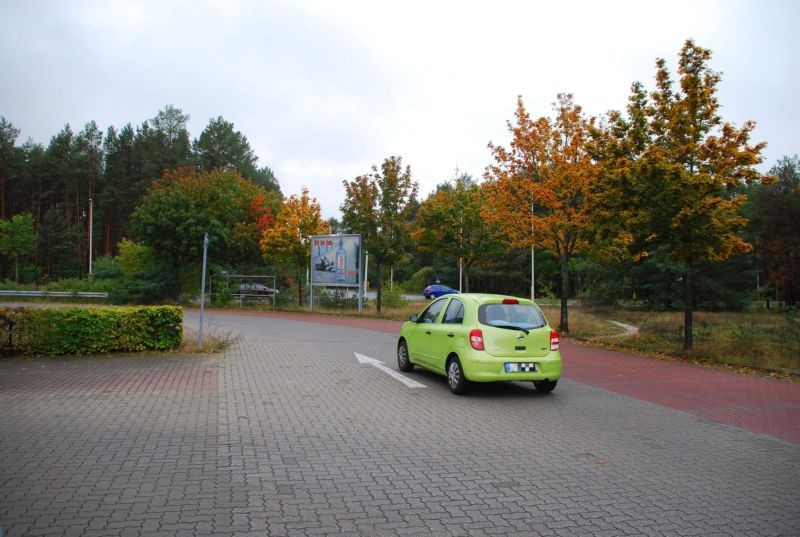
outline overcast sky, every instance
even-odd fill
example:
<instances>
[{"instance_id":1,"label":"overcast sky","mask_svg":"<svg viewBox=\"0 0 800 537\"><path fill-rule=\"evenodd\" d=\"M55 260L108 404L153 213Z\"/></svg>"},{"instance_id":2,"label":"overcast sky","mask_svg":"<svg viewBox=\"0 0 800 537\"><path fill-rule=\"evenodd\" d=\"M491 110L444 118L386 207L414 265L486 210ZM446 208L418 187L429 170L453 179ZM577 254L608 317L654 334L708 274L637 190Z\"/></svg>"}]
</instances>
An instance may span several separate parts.
<instances>
[{"instance_id":1,"label":"overcast sky","mask_svg":"<svg viewBox=\"0 0 800 537\"><path fill-rule=\"evenodd\" d=\"M77 132L91 119L102 129L140 124L171 103L191 116L188 126L192 138L197 138L212 117L222 116L246 135L261 164L273 169L285 195L298 193L304 184L321 204L324 216L340 216L344 180L351 180L392 155L403 157L424 199L438 184L454 177L456 169L480 179L491 158L487 143L508 144L506 121L512 118L519 94L533 118L550 114L558 92L570 92L590 116L625 107L631 83L639 80L652 89L656 58L663 57L674 72L679 51L687 37L713 52L711 68L724 74L718 92L723 118L739 126L747 119L756 120L755 141L766 141L764 172L782 156L800 153L800 107L798 101L800 3L793 0L727 1L463 1L159 0L149 1L83 0L1 0L0 5L0 114L22 131L18 144L29 138L44 145L68 123Z\"/></svg>"}]
</instances>

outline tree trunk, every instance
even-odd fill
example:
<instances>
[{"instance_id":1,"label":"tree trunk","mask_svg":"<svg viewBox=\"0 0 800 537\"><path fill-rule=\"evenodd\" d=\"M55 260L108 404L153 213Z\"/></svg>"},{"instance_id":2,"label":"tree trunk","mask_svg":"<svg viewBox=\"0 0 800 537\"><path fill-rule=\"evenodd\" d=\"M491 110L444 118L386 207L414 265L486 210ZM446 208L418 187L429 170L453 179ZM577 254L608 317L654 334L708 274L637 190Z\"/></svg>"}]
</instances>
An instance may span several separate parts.
<instances>
[{"instance_id":1,"label":"tree trunk","mask_svg":"<svg viewBox=\"0 0 800 537\"><path fill-rule=\"evenodd\" d=\"M297 277L298 299L298 305L301 306L303 305L303 299L302 301L303 296L302 289L302 269L298 267L297 272Z\"/></svg>"},{"instance_id":2,"label":"tree trunk","mask_svg":"<svg viewBox=\"0 0 800 537\"><path fill-rule=\"evenodd\" d=\"M561 302L560 321L559 332L564 335L569 334L568 317L568 300L569 278L568 269L569 255L565 253L561 253Z\"/></svg>"},{"instance_id":3,"label":"tree trunk","mask_svg":"<svg viewBox=\"0 0 800 537\"><path fill-rule=\"evenodd\" d=\"M683 350L686 355L693 347L693 293L691 275L691 264L687 262L684 277L684 337Z\"/></svg>"}]
</instances>

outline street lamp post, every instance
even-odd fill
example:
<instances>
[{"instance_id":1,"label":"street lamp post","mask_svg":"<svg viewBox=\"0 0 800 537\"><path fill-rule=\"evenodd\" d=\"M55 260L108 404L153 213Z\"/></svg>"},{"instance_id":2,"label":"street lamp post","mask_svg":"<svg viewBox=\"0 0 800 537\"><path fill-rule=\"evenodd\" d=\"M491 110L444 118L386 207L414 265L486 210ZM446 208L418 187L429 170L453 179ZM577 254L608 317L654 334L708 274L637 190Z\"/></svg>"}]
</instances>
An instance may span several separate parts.
<instances>
[{"instance_id":1,"label":"street lamp post","mask_svg":"<svg viewBox=\"0 0 800 537\"><path fill-rule=\"evenodd\" d=\"M531 300L535 300L535 273L534 250L534 242L535 240L533 230L534 232L533 220L535 216L535 205L532 201L531 206Z\"/></svg>"},{"instance_id":2,"label":"street lamp post","mask_svg":"<svg viewBox=\"0 0 800 537\"><path fill-rule=\"evenodd\" d=\"M534 251L534 247L532 244L531 249L531 300L535 300L535 272Z\"/></svg>"}]
</instances>

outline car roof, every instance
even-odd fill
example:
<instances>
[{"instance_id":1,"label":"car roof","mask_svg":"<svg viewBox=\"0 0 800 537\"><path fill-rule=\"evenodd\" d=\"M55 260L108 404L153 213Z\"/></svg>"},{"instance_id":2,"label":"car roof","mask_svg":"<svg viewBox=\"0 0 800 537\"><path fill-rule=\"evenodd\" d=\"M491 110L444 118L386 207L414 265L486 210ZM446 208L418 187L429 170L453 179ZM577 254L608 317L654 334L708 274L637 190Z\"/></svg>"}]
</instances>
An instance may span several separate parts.
<instances>
[{"instance_id":1,"label":"car roof","mask_svg":"<svg viewBox=\"0 0 800 537\"><path fill-rule=\"evenodd\" d=\"M521 304L535 304L535 302L526 298L521 298L509 295L505 295L481 293L460 293L457 298L466 299L475 302L476 304L495 303L502 303L504 299L511 299L516 300Z\"/></svg>"}]
</instances>

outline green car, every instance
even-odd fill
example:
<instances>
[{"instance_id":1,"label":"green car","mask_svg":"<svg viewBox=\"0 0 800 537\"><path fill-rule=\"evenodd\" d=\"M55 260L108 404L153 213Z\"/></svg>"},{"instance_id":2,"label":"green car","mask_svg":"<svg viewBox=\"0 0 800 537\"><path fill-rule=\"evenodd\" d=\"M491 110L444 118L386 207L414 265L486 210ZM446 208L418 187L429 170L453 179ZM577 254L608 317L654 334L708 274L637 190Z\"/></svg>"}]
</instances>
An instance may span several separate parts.
<instances>
[{"instance_id":1,"label":"green car","mask_svg":"<svg viewBox=\"0 0 800 537\"><path fill-rule=\"evenodd\" d=\"M562 372L558 333L549 326L542 312L533 301L499 295L467 294L447 295L435 300L420 315L414 314L402 325L397 346L398 368L409 373L415 365L447 377L450 390L457 395L463 393L471 382L532 381L537 391L550 392L555 388Z\"/></svg>"}]
</instances>

